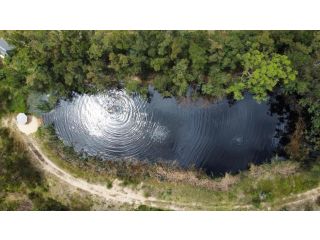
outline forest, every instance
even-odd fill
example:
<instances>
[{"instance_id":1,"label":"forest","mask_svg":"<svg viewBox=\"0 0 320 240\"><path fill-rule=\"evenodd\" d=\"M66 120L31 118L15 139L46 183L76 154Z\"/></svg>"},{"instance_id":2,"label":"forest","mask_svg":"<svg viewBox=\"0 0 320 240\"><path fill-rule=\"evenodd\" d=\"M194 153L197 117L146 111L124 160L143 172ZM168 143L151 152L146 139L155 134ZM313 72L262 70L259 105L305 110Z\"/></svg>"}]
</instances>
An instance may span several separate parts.
<instances>
[{"instance_id":1,"label":"forest","mask_svg":"<svg viewBox=\"0 0 320 240\"><path fill-rule=\"evenodd\" d=\"M217 99L227 96L239 101L245 92L251 92L257 101L265 101L274 90L280 91L284 96L288 96L299 111L304 122L303 136L305 145L319 151L320 143L320 31L1 31L0 36L15 47L1 64L0 75L0 114L27 111L26 99L30 92L38 92L50 94L50 100L53 107L58 98L69 96L72 92L95 92L114 87L124 87L130 92L146 93L147 86L151 84L166 97L173 96L184 97L187 93L188 89L192 87L194 97L202 96Z\"/></svg>"}]
</instances>

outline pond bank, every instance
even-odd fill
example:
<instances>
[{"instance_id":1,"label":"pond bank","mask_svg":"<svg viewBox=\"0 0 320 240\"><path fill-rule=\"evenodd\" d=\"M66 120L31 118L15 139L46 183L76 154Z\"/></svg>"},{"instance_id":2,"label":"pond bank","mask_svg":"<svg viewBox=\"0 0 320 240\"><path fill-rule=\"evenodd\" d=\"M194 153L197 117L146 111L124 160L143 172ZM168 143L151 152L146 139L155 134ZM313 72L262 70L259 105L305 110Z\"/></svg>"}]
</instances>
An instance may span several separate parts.
<instances>
[{"instance_id":1,"label":"pond bank","mask_svg":"<svg viewBox=\"0 0 320 240\"><path fill-rule=\"evenodd\" d=\"M249 170L232 176L228 174L224 177L212 179L207 176L196 171L188 171L158 166L150 164L146 165L132 165L128 164L113 166L107 163L104 165L96 161L84 161L70 149L67 149L54 135L50 134L48 130L42 129L37 136L41 142L41 149L50 156L54 156L53 160L56 164L69 172L73 175L85 179L90 182L108 185L116 178L120 178L123 182L123 184L136 190L143 191L145 197L151 197L188 206L187 209L217 210L276 209L285 209L288 201L296 201L295 195L319 186L320 180L320 168L319 164L315 164L308 169L302 168L298 162L288 161L275 161L270 164L265 164L258 166L252 165ZM301 201L300 208L305 208ZM318 195L312 197L316 199ZM290 199L286 198L291 195Z\"/></svg>"}]
</instances>

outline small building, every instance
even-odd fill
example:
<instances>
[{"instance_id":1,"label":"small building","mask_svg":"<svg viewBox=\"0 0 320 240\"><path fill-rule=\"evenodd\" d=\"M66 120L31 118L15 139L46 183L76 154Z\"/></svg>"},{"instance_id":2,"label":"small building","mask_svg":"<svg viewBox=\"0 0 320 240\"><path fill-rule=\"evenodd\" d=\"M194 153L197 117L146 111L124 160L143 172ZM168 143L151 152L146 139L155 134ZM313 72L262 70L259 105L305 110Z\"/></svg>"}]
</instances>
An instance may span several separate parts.
<instances>
[{"instance_id":1,"label":"small building","mask_svg":"<svg viewBox=\"0 0 320 240\"><path fill-rule=\"evenodd\" d=\"M17 116L16 120L18 125L23 125L27 124L28 120L28 119L27 115L23 113L19 113Z\"/></svg>"},{"instance_id":2,"label":"small building","mask_svg":"<svg viewBox=\"0 0 320 240\"><path fill-rule=\"evenodd\" d=\"M8 55L8 51L12 50L12 48L5 40L1 39L0 40L0 57L3 58Z\"/></svg>"}]
</instances>

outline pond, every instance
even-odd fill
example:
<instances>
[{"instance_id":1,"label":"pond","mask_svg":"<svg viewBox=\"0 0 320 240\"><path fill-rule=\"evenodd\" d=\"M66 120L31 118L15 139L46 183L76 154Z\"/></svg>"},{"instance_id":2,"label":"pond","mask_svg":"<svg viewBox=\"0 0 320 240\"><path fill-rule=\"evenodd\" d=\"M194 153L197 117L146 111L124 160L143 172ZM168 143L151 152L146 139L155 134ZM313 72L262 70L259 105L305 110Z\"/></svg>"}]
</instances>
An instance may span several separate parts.
<instances>
[{"instance_id":1,"label":"pond","mask_svg":"<svg viewBox=\"0 0 320 240\"><path fill-rule=\"evenodd\" d=\"M156 91L149 89L151 95L147 100L138 95L128 95L124 90L111 90L94 95L76 95L70 100L61 100L55 109L43 115L45 124L53 124L57 134L67 145L73 146L76 151L91 156L96 156L103 160L135 159L153 162L158 161L163 161L177 164L183 167L194 167L203 169L208 173L236 172L247 168L250 163L258 164L270 160L277 148L280 140L278 132L283 130L285 124L279 120L279 115L270 112L270 103L258 103L247 93L244 99L235 103L231 104L225 99L215 103L209 103L205 99L191 100L180 103L174 98L164 98Z\"/></svg>"}]
</instances>

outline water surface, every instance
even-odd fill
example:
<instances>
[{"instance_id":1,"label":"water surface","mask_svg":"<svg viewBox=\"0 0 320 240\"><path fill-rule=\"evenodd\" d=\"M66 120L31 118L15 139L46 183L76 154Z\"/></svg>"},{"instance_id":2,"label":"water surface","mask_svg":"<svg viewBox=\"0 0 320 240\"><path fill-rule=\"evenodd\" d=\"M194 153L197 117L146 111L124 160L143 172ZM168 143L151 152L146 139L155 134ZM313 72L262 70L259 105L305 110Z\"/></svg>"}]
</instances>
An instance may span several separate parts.
<instances>
[{"instance_id":1,"label":"water surface","mask_svg":"<svg viewBox=\"0 0 320 240\"><path fill-rule=\"evenodd\" d=\"M77 95L68 101L62 100L53 111L44 115L45 124L53 123L58 135L65 143L74 147L76 151L105 159L117 160L122 159L135 159L151 161L162 161L175 162L184 167L193 166L204 169L208 172L219 173L242 170L248 167L249 163L261 163L270 159L280 140L276 137L276 132L279 127L284 127L279 122L277 114L270 114L268 104L255 102L250 95L246 95L244 99L231 105L225 99L217 103L204 104L203 100L185 104L178 104L175 98L163 98L157 91L153 91L149 102L139 96L129 96L125 91L111 90L104 93L93 95Z\"/></svg>"}]
</instances>

